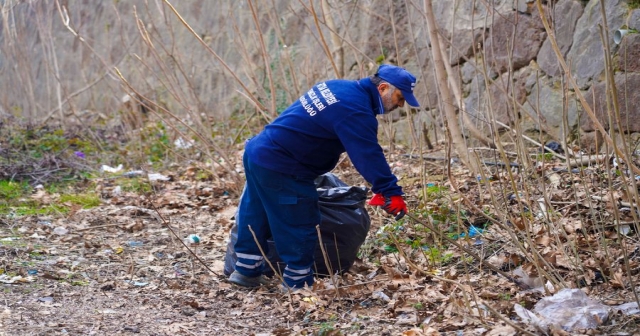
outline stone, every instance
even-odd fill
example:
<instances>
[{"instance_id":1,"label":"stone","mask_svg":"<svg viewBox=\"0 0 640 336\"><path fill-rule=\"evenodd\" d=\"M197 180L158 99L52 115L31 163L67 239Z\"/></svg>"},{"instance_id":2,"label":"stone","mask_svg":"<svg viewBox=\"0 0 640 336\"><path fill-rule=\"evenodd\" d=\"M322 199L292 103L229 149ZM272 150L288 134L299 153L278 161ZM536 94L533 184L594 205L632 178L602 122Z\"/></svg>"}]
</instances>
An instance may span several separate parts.
<instances>
[{"instance_id":1,"label":"stone","mask_svg":"<svg viewBox=\"0 0 640 336\"><path fill-rule=\"evenodd\" d=\"M622 126L622 131L626 133L635 132L640 132L640 112L637 108L640 104L640 91L636 89L640 86L640 73L622 73L615 76L615 84L617 89L618 103L620 111L620 119ZM605 129L609 129L609 123L608 110L606 105L609 99L606 99L606 82L599 82L591 87L585 96L586 101L596 115L596 116ZM595 125L585 111L581 116L580 126L583 131L590 132L596 130ZM618 125L614 122L613 129L619 130Z\"/></svg>"},{"instance_id":2,"label":"stone","mask_svg":"<svg viewBox=\"0 0 640 336\"><path fill-rule=\"evenodd\" d=\"M564 105L565 97L567 101L566 111L567 115L568 129L571 130L577 125L578 119L577 105L575 97L572 91L567 91L568 96L566 98L564 91L559 82L555 82L545 78L539 78L533 88L524 105L524 109L534 121L534 127L529 127L526 129L532 129L543 130L555 139L561 139L563 135L563 114L565 109Z\"/></svg>"},{"instance_id":3,"label":"stone","mask_svg":"<svg viewBox=\"0 0 640 336\"><path fill-rule=\"evenodd\" d=\"M514 9L521 13L524 13L531 14L532 8L535 4L535 0L517 0L515 4L514 5Z\"/></svg>"},{"instance_id":4,"label":"stone","mask_svg":"<svg viewBox=\"0 0 640 336\"><path fill-rule=\"evenodd\" d=\"M623 37L622 41L616 55L615 60L617 64L617 68L623 71L630 72L640 72L640 34L635 33L633 34L629 34Z\"/></svg>"},{"instance_id":5,"label":"stone","mask_svg":"<svg viewBox=\"0 0 640 336\"><path fill-rule=\"evenodd\" d=\"M590 0L584 9L583 14L577 21L576 27L571 48L567 54L566 58L571 67L571 71L578 85L582 89L586 89L594 81L598 80L604 71L604 52L599 28L603 23L600 5L601 0ZM621 26L624 22L627 14L627 8L625 0L611 0L604 1L607 21L610 31L604 34L608 40L610 46L614 45L613 38L614 30Z\"/></svg>"},{"instance_id":6,"label":"stone","mask_svg":"<svg viewBox=\"0 0 640 336\"><path fill-rule=\"evenodd\" d=\"M639 30L640 32L640 9L633 9L629 15L626 23L628 27L632 29Z\"/></svg>"},{"instance_id":7,"label":"stone","mask_svg":"<svg viewBox=\"0 0 640 336\"><path fill-rule=\"evenodd\" d=\"M464 100L465 112L469 114L472 119L480 119L487 123L486 119L483 115L487 108L483 99L482 98L486 89L485 80L480 74L474 78L470 84L465 86L465 91L469 93Z\"/></svg>"},{"instance_id":8,"label":"stone","mask_svg":"<svg viewBox=\"0 0 640 336\"><path fill-rule=\"evenodd\" d=\"M591 132L587 132L581 134L578 142L581 150L585 151L586 153L595 154L602 152L602 149L605 148L604 143L604 139L602 135L599 131L593 131Z\"/></svg>"},{"instance_id":9,"label":"stone","mask_svg":"<svg viewBox=\"0 0 640 336\"><path fill-rule=\"evenodd\" d=\"M472 116L484 123L490 124L489 119L491 117L487 112L490 108L493 112L493 117L497 120L505 124L510 126L520 119L520 114L514 108L512 100L514 96L518 104L523 104L528 96L524 88L524 78L517 75L515 78L510 78L509 73L504 73L490 85L487 90L483 90L478 94L471 93L471 95L465 99L465 105L468 113ZM484 80L474 81L474 82L484 87ZM499 125L498 129L503 129Z\"/></svg>"},{"instance_id":10,"label":"stone","mask_svg":"<svg viewBox=\"0 0 640 336\"><path fill-rule=\"evenodd\" d=\"M455 30L450 40L450 45L446 40L444 44L448 47L447 55L452 55L449 58L450 65L459 64L471 58L474 54L474 50L480 43L482 39L482 29L477 29L473 30Z\"/></svg>"},{"instance_id":11,"label":"stone","mask_svg":"<svg viewBox=\"0 0 640 336\"><path fill-rule=\"evenodd\" d=\"M558 47L564 58L572 46L573 40L573 36L577 22L583 12L583 8L579 1L571 0L560 0L554 7L550 9L551 19L553 23L552 27ZM537 62L542 70L549 76L560 76L563 72L559 65L556 54L548 37L544 42L537 56Z\"/></svg>"},{"instance_id":12,"label":"stone","mask_svg":"<svg viewBox=\"0 0 640 336\"><path fill-rule=\"evenodd\" d=\"M439 102L439 96L437 82L433 65L431 54L423 60L423 68L418 71L413 72L418 79L414 93L418 98L421 109L428 109L437 107ZM413 71L412 69L408 69L409 71Z\"/></svg>"},{"instance_id":13,"label":"stone","mask_svg":"<svg viewBox=\"0 0 640 336\"><path fill-rule=\"evenodd\" d=\"M496 72L501 73L510 70L516 70L528 65L531 61L535 59L546 36L542 22L537 12L531 15L521 14L517 12L510 13L499 16L495 21L487 35L484 48L488 65Z\"/></svg>"},{"instance_id":14,"label":"stone","mask_svg":"<svg viewBox=\"0 0 640 336\"><path fill-rule=\"evenodd\" d=\"M470 30L484 27L485 24L491 25L493 18L508 13L512 11L512 4L513 0L492 0L490 9L484 3L477 1L433 1L433 11L439 28L444 30L447 35L451 33L452 23L454 26L455 30Z\"/></svg>"}]
</instances>

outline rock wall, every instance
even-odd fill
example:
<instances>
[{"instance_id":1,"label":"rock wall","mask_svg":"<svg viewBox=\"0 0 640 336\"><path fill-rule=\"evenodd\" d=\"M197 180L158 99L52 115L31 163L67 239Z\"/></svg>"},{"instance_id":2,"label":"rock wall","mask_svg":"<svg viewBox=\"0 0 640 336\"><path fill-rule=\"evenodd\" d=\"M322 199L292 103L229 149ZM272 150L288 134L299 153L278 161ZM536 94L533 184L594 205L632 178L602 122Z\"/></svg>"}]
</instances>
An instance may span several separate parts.
<instances>
[{"instance_id":1,"label":"rock wall","mask_svg":"<svg viewBox=\"0 0 640 336\"><path fill-rule=\"evenodd\" d=\"M493 117L509 126L518 123L524 132L543 132L550 139L559 139L565 136L574 137L579 134L584 138L583 144L586 149L593 150L594 124L576 98L576 93L568 84L545 30L534 0L520 0L515 2L498 3L486 23L476 20L479 26L450 24L457 19L449 3L435 2L436 12L440 13L440 27L451 40L452 55L457 56L449 59L459 75L459 81L464 97L464 110L460 113L468 113L480 129L490 132L488 120ZM619 45L614 42L614 32L625 24L631 29L640 30L640 9L635 9L625 0L589 1L559 0L544 2L544 11L553 26L557 46L569 65L571 73L589 104L605 127L609 127L608 113L613 105L606 95L605 46L609 44L622 124L611 126L614 130L626 133L640 132L640 95L635 88L640 84L640 34L627 34ZM434 112L422 111L420 113L429 116ZM470 8L457 8L468 13ZM567 123L565 132L563 122Z\"/></svg>"}]
</instances>

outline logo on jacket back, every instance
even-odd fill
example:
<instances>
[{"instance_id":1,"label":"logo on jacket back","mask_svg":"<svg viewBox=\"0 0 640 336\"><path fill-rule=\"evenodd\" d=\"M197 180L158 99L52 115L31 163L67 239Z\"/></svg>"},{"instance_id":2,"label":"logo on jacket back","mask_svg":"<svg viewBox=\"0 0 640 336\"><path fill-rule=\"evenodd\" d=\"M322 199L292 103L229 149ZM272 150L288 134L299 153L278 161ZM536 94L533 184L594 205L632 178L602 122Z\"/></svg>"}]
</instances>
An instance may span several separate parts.
<instances>
[{"instance_id":1,"label":"logo on jacket back","mask_svg":"<svg viewBox=\"0 0 640 336\"><path fill-rule=\"evenodd\" d=\"M312 87L305 95L301 96L299 100L302 106L307 112L311 116L315 116L317 112L323 111L326 107L331 105L337 102L339 102L331 91L324 82L315 86L324 100L324 104Z\"/></svg>"}]
</instances>

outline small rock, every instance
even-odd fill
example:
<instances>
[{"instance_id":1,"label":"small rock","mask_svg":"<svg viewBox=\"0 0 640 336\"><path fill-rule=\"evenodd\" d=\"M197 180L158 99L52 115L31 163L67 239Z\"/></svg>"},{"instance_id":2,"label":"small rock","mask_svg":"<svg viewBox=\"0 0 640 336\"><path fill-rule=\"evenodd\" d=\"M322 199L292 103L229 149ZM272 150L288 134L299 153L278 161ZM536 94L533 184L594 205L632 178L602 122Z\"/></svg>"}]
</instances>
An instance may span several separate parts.
<instances>
[{"instance_id":1,"label":"small rock","mask_svg":"<svg viewBox=\"0 0 640 336\"><path fill-rule=\"evenodd\" d=\"M192 316L196 314L197 313L196 310L191 307L184 307L181 309L181 313L186 316Z\"/></svg>"},{"instance_id":2,"label":"small rock","mask_svg":"<svg viewBox=\"0 0 640 336\"><path fill-rule=\"evenodd\" d=\"M140 333L140 329L138 327L134 326L126 326L122 329L125 331L131 332L134 333Z\"/></svg>"}]
</instances>

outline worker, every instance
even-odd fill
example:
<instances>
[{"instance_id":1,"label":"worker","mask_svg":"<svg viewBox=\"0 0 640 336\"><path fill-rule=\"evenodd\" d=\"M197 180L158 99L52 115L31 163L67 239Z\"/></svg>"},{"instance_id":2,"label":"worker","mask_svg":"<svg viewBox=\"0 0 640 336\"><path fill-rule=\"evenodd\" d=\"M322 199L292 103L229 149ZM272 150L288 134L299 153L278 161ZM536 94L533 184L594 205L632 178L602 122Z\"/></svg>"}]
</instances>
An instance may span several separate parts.
<instances>
[{"instance_id":1,"label":"worker","mask_svg":"<svg viewBox=\"0 0 640 336\"><path fill-rule=\"evenodd\" d=\"M246 142L243 160L246 182L237 213L238 238L234 246L237 257L234 271L229 278L230 282L247 287L256 287L268 281L262 274L266 263L257 243L267 255L268 239L272 238L278 255L286 266L282 272L284 282L283 287L295 289L313 285L314 280L312 267L318 238L316 227L321 221L315 179L334 168L345 151L357 170L371 186L374 195L368 204L380 207L400 219L407 211L402 189L398 184L398 179L391 171L378 140L378 115L388 113L407 103L413 107L420 107L413 93L416 77L402 67L381 64L375 74L358 80L329 80L318 83L306 92L257 135Z\"/></svg>"}]
</instances>

